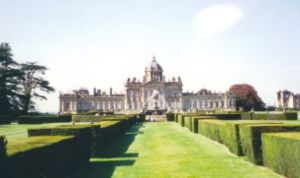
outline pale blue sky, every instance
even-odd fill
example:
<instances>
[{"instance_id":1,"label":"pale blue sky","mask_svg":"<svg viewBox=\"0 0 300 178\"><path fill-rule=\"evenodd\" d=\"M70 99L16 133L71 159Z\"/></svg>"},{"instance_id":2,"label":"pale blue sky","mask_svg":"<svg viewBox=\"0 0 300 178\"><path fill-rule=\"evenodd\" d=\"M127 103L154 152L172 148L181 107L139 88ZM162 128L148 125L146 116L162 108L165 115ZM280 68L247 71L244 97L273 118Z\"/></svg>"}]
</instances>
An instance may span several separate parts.
<instances>
[{"instance_id":1,"label":"pale blue sky","mask_svg":"<svg viewBox=\"0 0 300 178\"><path fill-rule=\"evenodd\" d=\"M50 68L46 76L57 92L48 96L48 101L39 102L38 108L42 111L58 111L58 91L69 91L75 88L86 87L91 91L95 87L107 90L112 86L116 92L123 92L123 85L127 78L136 76L141 79L143 75L144 67L150 62L152 54L155 53L157 60L163 67L166 77L181 76L184 86L184 90L196 91L203 87L217 91L225 91L234 83L248 83L254 86L265 102L269 104L274 104L276 91L280 89L289 89L295 92L300 92L300 34L300 1L294 0L251 0L247 1L177 0L119 0L95 1L31 0L0 0L0 42L10 42L17 61L36 61ZM209 32L217 31L211 35L203 34L205 30Z\"/></svg>"}]
</instances>

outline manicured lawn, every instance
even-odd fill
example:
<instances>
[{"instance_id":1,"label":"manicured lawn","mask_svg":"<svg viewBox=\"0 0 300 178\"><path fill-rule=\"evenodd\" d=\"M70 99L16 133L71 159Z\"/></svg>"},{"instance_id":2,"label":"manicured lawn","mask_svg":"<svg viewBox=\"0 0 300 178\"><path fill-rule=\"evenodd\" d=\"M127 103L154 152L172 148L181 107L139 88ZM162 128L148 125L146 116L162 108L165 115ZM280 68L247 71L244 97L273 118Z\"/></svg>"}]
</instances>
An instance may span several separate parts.
<instances>
[{"instance_id":1,"label":"manicured lawn","mask_svg":"<svg viewBox=\"0 0 300 178\"><path fill-rule=\"evenodd\" d=\"M30 128L39 128L55 126L65 124L63 123L50 123L48 124L14 124L4 125L0 125L0 135L5 135L8 140L8 142L20 139L28 137L27 136L27 129Z\"/></svg>"},{"instance_id":2,"label":"manicured lawn","mask_svg":"<svg viewBox=\"0 0 300 178\"><path fill-rule=\"evenodd\" d=\"M267 168L256 166L245 160L245 157L238 157L230 153L225 146L210 140L200 135L191 132L175 123L146 123L142 125L137 125L129 132L125 135L105 146L98 156L91 159L89 165L79 170L75 171L70 177L85 178L89 177L93 178L104 177L160 177L164 178L169 177L190 177L213 178L270 178L281 177Z\"/></svg>"}]
</instances>

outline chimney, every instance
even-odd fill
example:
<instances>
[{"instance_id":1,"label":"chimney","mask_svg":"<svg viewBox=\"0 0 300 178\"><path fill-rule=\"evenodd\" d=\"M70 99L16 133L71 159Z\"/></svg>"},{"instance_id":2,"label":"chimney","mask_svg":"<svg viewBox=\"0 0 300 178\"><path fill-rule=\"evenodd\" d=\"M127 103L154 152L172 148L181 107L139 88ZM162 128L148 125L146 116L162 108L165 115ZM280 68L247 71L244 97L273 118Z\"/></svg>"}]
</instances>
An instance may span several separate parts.
<instances>
[{"instance_id":1,"label":"chimney","mask_svg":"<svg viewBox=\"0 0 300 178\"><path fill-rule=\"evenodd\" d=\"M110 96L112 96L113 92L112 93L112 88L110 88Z\"/></svg>"}]
</instances>

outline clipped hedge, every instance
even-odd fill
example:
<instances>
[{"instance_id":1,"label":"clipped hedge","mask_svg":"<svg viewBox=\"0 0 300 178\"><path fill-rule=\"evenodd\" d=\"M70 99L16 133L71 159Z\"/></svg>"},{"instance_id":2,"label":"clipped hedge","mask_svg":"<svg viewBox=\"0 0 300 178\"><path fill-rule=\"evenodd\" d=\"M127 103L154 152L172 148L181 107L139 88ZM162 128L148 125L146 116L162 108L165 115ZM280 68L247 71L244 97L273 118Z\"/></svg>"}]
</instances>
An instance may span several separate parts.
<instances>
[{"instance_id":1,"label":"clipped hedge","mask_svg":"<svg viewBox=\"0 0 300 178\"><path fill-rule=\"evenodd\" d=\"M241 125L239 131L240 135L240 139L242 147L243 153L247 156L250 161L256 164L260 164L261 165L263 163L261 145L261 133L279 132L300 131L300 125L292 125L276 124L270 125L272 124L262 124L260 125Z\"/></svg>"},{"instance_id":2,"label":"clipped hedge","mask_svg":"<svg viewBox=\"0 0 300 178\"><path fill-rule=\"evenodd\" d=\"M105 116L101 115L95 116L97 115L72 115L72 121L77 122L89 122L91 121L96 122L100 122L104 120L106 120L113 119L111 120L118 119L123 119L132 117L136 117L136 115L107 115ZM140 114L141 119L145 118L146 117L142 114Z\"/></svg>"},{"instance_id":3,"label":"clipped hedge","mask_svg":"<svg viewBox=\"0 0 300 178\"><path fill-rule=\"evenodd\" d=\"M231 152L239 156L241 156L243 155L240 138L239 131L240 126L242 125L246 125L265 124L282 124L282 122L274 121L253 120L252 120L240 120L236 121L227 121L225 124L225 130L226 131L222 132L222 137L221 135L224 144L228 147Z\"/></svg>"},{"instance_id":4,"label":"clipped hedge","mask_svg":"<svg viewBox=\"0 0 300 178\"><path fill-rule=\"evenodd\" d=\"M256 113L252 114L252 120L297 120L298 117L297 112L287 112L285 113Z\"/></svg>"},{"instance_id":5,"label":"clipped hedge","mask_svg":"<svg viewBox=\"0 0 300 178\"><path fill-rule=\"evenodd\" d=\"M98 135L98 131L101 127L98 125L76 125L74 126L70 125L67 125L63 126L59 126L52 128L42 128L28 129L28 135L29 137L36 136L75 136L75 137L78 141L78 143L80 143L77 147L82 150L82 154L87 160L91 156L96 146L95 145L94 138Z\"/></svg>"},{"instance_id":6,"label":"clipped hedge","mask_svg":"<svg viewBox=\"0 0 300 178\"><path fill-rule=\"evenodd\" d=\"M4 115L0 116L0 124L9 124L17 117L9 116L2 116Z\"/></svg>"},{"instance_id":7,"label":"clipped hedge","mask_svg":"<svg viewBox=\"0 0 300 178\"><path fill-rule=\"evenodd\" d=\"M217 119L222 120L240 120L241 118L241 114L239 113L229 113L225 114L210 114L206 116L215 116Z\"/></svg>"},{"instance_id":8,"label":"clipped hedge","mask_svg":"<svg viewBox=\"0 0 300 178\"><path fill-rule=\"evenodd\" d=\"M175 121L175 114L173 113L167 113L165 114L166 116L167 121Z\"/></svg>"},{"instance_id":9,"label":"clipped hedge","mask_svg":"<svg viewBox=\"0 0 300 178\"><path fill-rule=\"evenodd\" d=\"M207 137L220 143L223 143L222 137L221 137L224 131L225 127L225 122L221 120L218 120L210 119L208 120L198 120L198 133Z\"/></svg>"},{"instance_id":10,"label":"clipped hedge","mask_svg":"<svg viewBox=\"0 0 300 178\"><path fill-rule=\"evenodd\" d=\"M4 159L6 155L6 151L7 141L5 137L6 136L0 136L0 161Z\"/></svg>"},{"instance_id":11,"label":"clipped hedge","mask_svg":"<svg viewBox=\"0 0 300 178\"><path fill-rule=\"evenodd\" d=\"M185 120L184 122L185 117L197 116L200 114L196 114L192 113L193 114L178 114L177 120L179 121L177 121L181 126L185 126L184 125Z\"/></svg>"},{"instance_id":12,"label":"clipped hedge","mask_svg":"<svg viewBox=\"0 0 300 178\"><path fill-rule=\"evenodd\" d=\"M178 116L178 120L177 120L180 125L183 126L184 126L184 119L183 121L184 116L181 114L179 115Z\"/></svg>"},{"instance_id":13,"label":"clipped hedge","mask_svg":"<svg viewBox=\"0 0 300 178\"><path fill-rule=\"evenodd\" d=\"M129 118L125 119L110 119L91 125L77 125L71 126L73 125L60 126L52 128L30 129L28 129L28 136L55 135L73 135L80 140L85 145L89 145L90 149L90 153L86 156L95 155L97 151L103 147L103 145L130 129L135 120L134 118Z\"/></svg>"},{"instance_id":14,"label":"clipped hedge","mask_svg":"<svg viewBox=\"0 0 300 178\"><path fill-rule=\"evenodd\" d=\"M195 133L198 133L198 129L199 125L198 126L199 121L198 123L199 120L208 119L218 119L214 116L191 116L191 126L190 130Z\"/></svg>"},{"instance_id":15,"label":"clipped hedge","mask_svg":"<svg viewBox=\"0 0 300 178\"><path fill-rule=\"evenodd\" d=\"M31 137L17 141L14 141L8 144L7 151L7 156L4 161L0 168L1 177L20 178L28 178L26 177L34 178L41 177L54 178L58 178L62 177L89 162L89 159L86 159L80 148L80 142L75 138L71 136L43 136L41 137Z\"/></svg>"},{"instance_id":16,"label":"clipped hedge","mask_svg":"<svg viewBox=\"0 0 300 178\"><path fill-rule=\"evenodd\" d=\"M174 121L177 122L178 122L178 116L181 114L179 113L174 113Z\"/></svg>"},{"instance_id":17,"label":"clipped hedge","mask_svg":"<svg viewBox=\"0 0 300 178\"><path fill-rule=\"evenodd\" d=\"M185 116L184 119L183 123L184 121L184 127L188 128L191 132L192 128L192 117L190 116Z\"/></svg>"},{"instance_id":18,"label":"clipped hedge","mask_svg":"<svg viewBox=\"0 0 300 178\"><path fill-rule=\"evenodd\" d=\"M300 178L300 171L299 167L300 163L300 132L290 132L288 133L268 133L262 135L262 145L263 159L264 165L270 168L276 172L290 178Z\"/></svg>"},{"instance_id":19,"label":"clipped hedge","mask_svg":"<svg viewBox=\"0 0 300 178\"><path fill-rule=\"evenodd\" d=\"M34 124L49 123L66 122L71 122L72 119L70 118L73 116L69 115L63 115L61 116L22 116L18 117L18 123L21 124Z\"/></svg>"}]
</instances>

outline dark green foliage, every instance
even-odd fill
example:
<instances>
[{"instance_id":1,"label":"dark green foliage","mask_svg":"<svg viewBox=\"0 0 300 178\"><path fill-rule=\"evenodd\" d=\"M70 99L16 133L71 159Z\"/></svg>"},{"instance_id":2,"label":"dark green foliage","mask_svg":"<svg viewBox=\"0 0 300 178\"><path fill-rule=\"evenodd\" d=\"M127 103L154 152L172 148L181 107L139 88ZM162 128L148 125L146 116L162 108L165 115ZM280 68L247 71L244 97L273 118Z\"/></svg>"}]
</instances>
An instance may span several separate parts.
<instances>
[{"instance_id":1,"label":"dark green foliage","mask_svg":"<svg viewBox=\"0 0 300 178\"><path fill-rule=\"evenodd\" d=\"M85 153L81 148L79 140L73 137L57 136L45 136L41 137L30 137L23 140L13 142L8 144L7 150L8 154L0 168L1 169L1 177L14 178L28 178L26 177L35 178L41 177L54 178L58 178L62 177L89 162L89 159L85 158Z\"/></svg>"},{"instance_id":2,"label":"dark green foliage","mask_svg":"<svg viewBox=\"0 0 300 178\"><path fill-rule=\"evenodd\" d=\"M107 112L95 110L91 110L89 111L80 113L80 115L96 115L94 114L103 115L117 115L113 113L115 112Z\"/></svg>"},{"instance_id":3,"label":"dark green foliage","mask_svg":"<svg viewBox=\"0 0 300 178\"><path fill-rule=\"evenodd\" d=\"M198 122L199 120L208 119L218 119L214 116L191 116L191 131L195 133L198 133L198 126L199 128L198 123L200 122Z\"/></svg>"},{"instance_id":4,"label":"dark green foliage","mask_svg":"<svg viewBox=\"0 0 300 178\"><path fill-rule=\"evenodd\" d=\"M250 119L257 120L297 120L297 112L289 112L285 113L256 113L252 114L252 118Z\"/></svg>"},{"instance_id":5,"label":"dark green foliage","mask_svg":"<svg viewBox=\"0 0 300 178\"><path fill-rule=\"evenodd\" d=\"M190 116L186 116L185 118L184 116L184 127L188 128L191 132L192 127L191 129L192 122L191 124L192 121Z\"/></svg>"},{"instance_id":6,"label":"dark green foliage","mask_svg":"<svg viewBox=\"0 0 300 178\"><path fill-rule=\"evenodd\" d=\"M15 120L15 117L9 116L0 116L0 124L10 124L11 122L11 121Z\"/></svg>"},{"instance_id":7,"label":"dark green foliage","mask_svg":"<svg viewBox=\"0 0 300 178\"><path fill-rule=\"evenodd\" d=\"M275 121L253 120L241 120L239 121L229 121L225 123L225 132L223 132L222 138L224 143L229 149L231 152L239 156L243 155L240 139L239 131L239 127L242 125L246 125L263 124L282 124L282 122Z\"/></svg>"},{"instance_id":8,"label":"dark green foliage","mask_svg":"<svg viewBox=\"0 0 300 178\"><path fill-rule=\"evenodd\" d=\"M239 131L240 135L240 139L242 147L243 153L247 156L250 161L256 164L260 164L261 165L263 161L262 159L261 140L261 133L279 132L300 131L300 125L292 125L276 124L270 125L272 124L262 124L260 125L241 125Z\"/></svg>"},{"instance_id":9,"label":"dark green foliage","mask_svg":"<svg viewBox=\"0 0 300 178\"><path fill-rule=\"evenodd\" d=\"M290 178L300 178L300 171L299 167L300 163L300 132L290 132L288 133L270 133L262 135L262 145L263 159L264 165L270 168L276 172Z\"/></svg>"},{"instance_id":10,"label":"dark green foliage","mask_svg":"<svg viewBox=\"0 0 300 178\"><path fill-rule=\"evenodd\" d=\"M298 118L298 113L296 112L286 112L285 114L286 120L297 120Z\"/></svg>"},{"instance_id":11,"label":"dark green foliage","mask_svg":"<svg viewBox=\"0 0 300 178\"><path fill-rule=\"evenodd\" d=\"M75 126L69 125L65 125L67 126L60 126L52 128L29 129L28 130L28 135L31 136L68 136L72 135L73 137L74 135L77 140L81 144L77 146L82 150L82 154L85 155L86 159L87 159L91 156L91 152L94 151L95 143L95 138L98 134L98 129L100 129L99 125L73 125Z\"/></svg>"},{"instance_id":12,"label":"dark green foliage","mask_svg":"<svg viewBox=\"0 0 300 178\"><path fill-rule=\"evenodd\" d=\"M21 64L20 65L20 71L22 72L22 76L20 82L20 83L22 87L22 94L19 98L20 102L20 107L22 114L27 114L29 110L34 110L34 105L33 98L39 98L37 99L47 100L46 96L42 95L37 91L42 91L48 93L53 92L55 91L53 87L51 87L49 82L42 77L47 69L47 67L39 65L35 62L29 62Z\"/></svg>"},{"instance_id":13,"label":"dark green foliage","mask_svg":"<svg viewBox=\"0 0 300 178\"><path fill-rule=\"evenodd\" d=\"M178 116L181 114L177 113L174 113L174 121L177 122L178 122Z\"/></svg>"},{"instance_id":14,"label":"dark green foliage","mask_svg":"<svg viewBox=\"0 0 300 178\"><path fill-rule=\"evenodd\" d=\"M71 115L63 115L59 116L22 116L18 117L18 123L21 124L34 124L49 123L66 122L71 122Z\"/></svg>"},{"instance_id":15,"label":"dark green foliage","mask_svg":"<svg viewBox=\"0 0 300 178\"><path fill-rule=\"evenodd\" d=\"M200 114L196 114L192 113L190 114L179 114L177 117L178 123L182 126L184 126L185 122L184 118L185 120L185 117L197 116Z\"/></svg>"},{"instance_id":16,"label":"dark green foliage","mask_svg":"<svg viewBox=\"0 0 300 178\"><path fill-rule=\"evenodd\" d=\"M220 143L223 143L223 139L222 137L223 133L225 130L225 122L220 120L208 119L210 120L198 120L198 133L199 133L207 137Z\"/></svg>"},{"instance_id":17,"label":"dark green foliage","mask_svg":"<svg viewBox=\"0 0 300 178\"><path fill-rule=\"evenodd\" d=\"M93 125L78 125L70 126L72 125L54 127L54 128L28 129L28 135L31 136L54 135L73 135L81 141L84 146L89 145L92 155L95 155L100 148L106 143L118 136L122 134L126 131L131 128L135 121L132 117L127 119L111 119L104 121L98 123Z\"/></svg>"},{"instance_id":18,"label":"dark green foliage","mask_svg":"<svg viewBox=\"0 0 300 178\"><path fill-rule=\"evenodd\" d=\"M123 115L72 115L72 121L77 122L89 122L91 121L96 122L100 122L104 120L111 119L122 119L135 116L136 118L136 115L125 115L121 114ZM141 116L143 116L142 114Z\"/></svg>"},{"instance_id":19,"label":"dark green foliage","mask_svg":"<svg viewBox=\"0 0 300 178\"><path fill-rule=\"evenodd\" d=\"M6 149L7 141L5 137L4 136L0 136L0 161L3 160L6 155Z\"/></svg>"},{"instance_id":20,"label":"dark green foliage","mask_svg":"<svg viewBox=\"0 0 300 178\"><path fill-rule=\"evenodd\" d=\"M179 115L178 116L178 123L182 126L184 126L184 119L183 121L184 116L181 114Z\"/></svg>"},{"instance_id":21,"label":"dark green foliage","mask_svg":"<svg viewBox=\"0 0 300 178\"><path fill-rule=\"evenodd\" d=\"M20 89L19 84L19 80L22 76L22 72L18 69L18 63L13 59L13 55L11 51L11 48L8 43L1 43L0 46L0 115L7 115L12 114L18 111L19 102L18 101Z\"/></svg>"},{"instance_id":22,"label":"dark green foliage","mask_svg":"<svg viewBox=\"0 0 300 178\"><path fill-rule=\"evenodd\" d=\"M173 113L167 113L165 114L166 116L167 121L175 121L175 114Z\"/></svg>"},{"instance_id":23,"label":"dark green foliage","mask_svg":"<svg viewBox=\"0 0 300 178\"><path fill-rule=\"evenodd\" d=\"M241 114L239 113L228 113L224 114L210 114L206 116L215 116L217 119L222 120L240 120L241 118Z\"/></svg>"}]
</instances>

